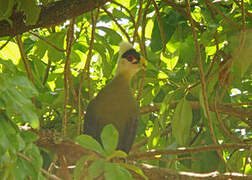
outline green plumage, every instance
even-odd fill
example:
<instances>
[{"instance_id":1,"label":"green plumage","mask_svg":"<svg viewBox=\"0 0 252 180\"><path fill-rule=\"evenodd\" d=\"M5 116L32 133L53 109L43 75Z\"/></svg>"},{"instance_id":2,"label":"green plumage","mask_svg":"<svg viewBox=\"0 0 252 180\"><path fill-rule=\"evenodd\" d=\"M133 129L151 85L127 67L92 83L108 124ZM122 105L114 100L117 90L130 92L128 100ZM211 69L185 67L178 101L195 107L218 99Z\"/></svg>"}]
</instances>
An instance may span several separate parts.
<instances>
[{"instance_id":1,"label":"green plumage","mask_svg":"<svg viewBox=\"0 0 252 180\"><path fill-rule=\"evenodd\" d=\"M138 104L133 95L131 91L130 84L132 77L140 70L144 68L145 64L145 59L142 58L139 53L134 50L131 44L124 42L123 41L120 45L119 57L118 61L116 74L113 80L103 88L95 98L89 103L86 114L85 118L84 127L84 133L90 135L98 141L101 142L100 135L104 127L108 124L113 124L119 132L119 140L117 149L122 150L128 153L130 150L135 138L137 125L137 120L139 116L139 109Z\"/></svg>"},{"instance_id":2,"label":"green plumage","mask_svg":"<svg viewBox=\"0 0 252 180\"><path fill-rule=\"evenodd\" d=\"M137 119L139 115L139 108L137 103L131 91L129 84L129 80L122 75L118 75L106 86L102 89L95 99L94 99L89 103L85 120L84 129L84 133L90 135L96 139L101 143L100 136L101 132L104 126L108 124L113 124L117 129L119 133L119 138L118 149L122 150L128 153L133 143L136 132L137 124Z\"/></svg>"}]
</instances>

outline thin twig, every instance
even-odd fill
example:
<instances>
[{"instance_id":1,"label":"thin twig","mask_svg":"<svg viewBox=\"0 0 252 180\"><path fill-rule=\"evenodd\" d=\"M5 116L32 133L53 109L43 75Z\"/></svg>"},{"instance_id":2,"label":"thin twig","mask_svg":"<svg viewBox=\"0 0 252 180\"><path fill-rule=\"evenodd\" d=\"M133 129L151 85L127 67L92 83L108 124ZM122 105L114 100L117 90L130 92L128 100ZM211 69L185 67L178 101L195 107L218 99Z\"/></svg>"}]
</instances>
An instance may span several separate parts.
<instances>
[{"instance_id":1,"label":"thin twig","mask_svg":"<svg viewBox=\"0 0 252 180\"><path fill-rule=\"evenodd\" d=\"M49 59L48 58L48 63L46 68L43 81L43 84L44 86L47 81L49 74L49 73L51 66L52 61Z\"/></svg>"},{"instance_id":2,"label":"thin twig","mask_svg":"<svg viewBox=\"0 0 252 180\"><path fill-rule=\"evenodd\" d=\"M222 130L224 133L225 134L233 139L238 140L236 141L241 142L241 140L236 136L230 132L226 126L225 122L222 120L217 109L217 102L218 92L221 87L220 85L219 87L216 91L214 98L214 109L216 116L218 122L220 126L219 126Z\"/></svg>"},{"instance_id":3,"label":"thin twig","mask_svg":"<svg viewBox=\"0 0 252 180\"><path fill-rule=\"evenodd\" d=\"M74 18L70 21L69 28L67 34L67 56L65 57L69 59L69 62L67 68L67 74L69 75L67 75L69 87L72 95L73 97L74 103L77 107L78 102L78 98L75 90L73 85L72 78L70 63L70 58L71 53L72 49L72 46L74 42L74 24L75 20Z\"/></svg>"},{"instance_id":4,"label":"thin twig","mask_svg":"<svg viewBox=\"0 0 252 180\"><path fill-rule=\"evenodd\" d=\"M242 26L244 30L245 28L245 13L244 4L244 0L241 0L241 4L242 16Z\"/></svg>"},{"instance_id":5,"label":"thin twig","mask_svg":"<svg viewBox=\"0 0 252 180\"><path fill-rule=\"evenodd\" d=\"M137 36L138 34L139 36L138 32L138 28L139 28L142 16L143 2L143 0L140 0L139 3L139 7L137 20L134 27L135 27L135 29L133 37L133 41L132 42L134 43Z\"/></svg>"},{"instance_id":6,"label":"thin twig","mask_svg":"<svg viewBox=\"0 0 252 180\"><path fill-rule=\"evenodd\" d=\"M243 27L236 23L226 16L225 16L223 12L218 9L211 1L207 0L202 0L208 5L221 16L229 23L235 27L239 29L243 29Z\"/></svg>"},{"instance_id":7,"label":"thin twig","mask_svg":"<svg viewBox=\"0 0 252 180\"><path fill-rule=\"evenodd\" d=\"M61 52L65 52L67 51L61 48L57 47L57 45L56 45L44 38L31 31L29 33L38 38L44 41L49 45L57 50Z\"/></svg>"},{"instance_id":8,"label":"thin twig","mask_svg":"<svg viewBox=\"0 0 252 180\"><path fill-rule=\"evenodd\" d=\"M151 2L151 0L149 0L146 5L143 17L142 26L142 41L139 36L138 37L137 35L138 39L140 46L142 54L146 60L147 58L147 57L145 45L145 30L146 22L147 10ZM143 92L144 85L146 74L146 69L144 68L142 75L142 76L139 89L137 97L138 102L140 100ZM138 36L139 34L137 33ZM140 14L140 11L139 12ZM142 12L141 13L142 15Z\"/></svg>"},{"instance_id":9,"label":"thin twig","mask_svg":"<svg viewBox=\"0 0 252 180\"><path fill-rule=\"evenodd\" d=\"M67 34L67 47L66 52L67 52L65 64L64 69L64 89L65 93L64 104L63 116L62 121L62 135L63 137L66 136L67 126L67 106L69 102L69 94L70 80L69 76L71 76L70 67L70 59L71 49L73 41L73 34L74 20L73 18L70 22L70 23Z\"/></svg>"},{"instance_id":10,"label":"thin twig","mask_svg":"<svg viewBox=\"0 0 252 180\"><path fill-rule=\"evenodd\" d=\"M184 17L184 18L189 19L189 17L187 13L184 9L184 7L182 7L176 3L172 0L163 0L164 3L169 6L172 6L175 11L176 11ZM200 32L204 32L205 31L205 27L207 27L197 22L193 19L192 20L197 28L198 30L199 28Z\"/></svg>"},{"instance_id":11,"label":"thin twig","mask_svg":"<svg viewBox=\"0 0 252 180\"><path fill-rule=\"evenodd\" d=\"M248 105L252 105L252 102L244 102L240 103L228 103L223 105L232 106L241 106Z\"/></svg>"},{"instance_id":12,"label":"thin twig","mask_svg":"<svg viewBox=\"0 0 252 180\"><path fill-rule=\"evenodd\" d=\"M249 16L252 20L252 13L248 12L248 10L245 10L245 11L248 17ZM239 2L238 0L233 0L241 9L242 7ZM244 9L244 8L243 7L243 9Z\"/></svg>"},{"instance_id":13,"label":"thin twig","mask_svg":"<svg viewBox=\"0 0 252 180\"><path fill-rule=\"evenodd\" d=\"M205 74L205 78L208 82L209 81L208 78L208 77L212 71L214 66L214 64L217 60L219 55L220 50L219 49L219 44L217 30L215 33L214 40L215 38L216 48L216 52L212 60L208 71L206 75ZM191 89L199 85L200 85L201 81L196 82L195 84L191 85L188 86L188 89Z\"/></svg>"},{"instance_id":14,"label":"thin twig","mask_svg":"<svg viewBox=\"0 0 252 180\"><path fill-rule=\"evenodd\" d=\"M25 68L27 73L28 77L33 84L34 84L34 79L30 65L29 61L25 52L24 46L21 38L21 35L17 35L16 38L20 52Z\"/></svg>"},{"instance_id":15,"label":"thin twig","mask_svg":"<svg viewBox=\"0 0 252 180\"><path fill-rule=\"evenodd\" d=\"M117 5L126 10L129 15L134 26L135 26L136 23L133 15L132 14L130 10L123 5L113 0L109 1Z\"/></svg>"},{"instance_id":16,"label":"thin twig","mask_svg":"<svg viewBox=\"0 0 252 180\"><path fill-rule=\"evenodd\" d=\"M80 31L78 31L76 32L76 36L74 40L74 43L77 42L77 41L79 38L84 28L84 26L86 22L82 23L81 24Z\"/></svg>"},{"instance_id":17,"label":"thin twig","mask_svg":"<svg viewBox=\"0 0 252 180\"><path fill-rule=\"evenodd\" d=\"M91 79L90 78L89 76L90 70L90 65L92 54L93 49L94 45L94 40L96 25L98 18L99 14L99 10L98 8L95 18L93 12L94 11L91 11L92 29L91 34L91 38L89 48L89 50L85 64L85 65L81 73L80 84L79 83L78 94L78 127L77 131L79 135L81 133L81 129L82 125L81 124L81 120L83 116L83 113L81 105L81 92L82 86L84 82L85 73L87 73L87 79ZM89 83L89 96L91 100L92 96L90 82ZM91 80L87 80L89 81Z\"/></svg>"},{"instance_id":18,"label":"thin twig","mask_svg":"<svg viewBox=\"0 0 252 180\"><path fill-rule=\"evenodd\" d=\"M146 69L144 68L142 75L141 81L140 84L139 91L137 97L137 101L139 101L141 99L143 91L144 85L146 74Z\"/></svg>"},{"instance_id":19,"label":"thin twig","mask_svg":"<svg viewBox=\"0 0 252 180\"><path fill-rule=\"evenodd\" d=\"M199 44L197 39L197 35L195 29L194 24L192 20L190 7L189 0L186 0L187 7L186 5L187 12L189 16L189 20L191 25L191 28L195 43L197 55L199 69L200 71L200 75L202 87L202 93L204 102L204 106L206 111L206 114L209 124L210 131L213 137L213 141L216 142L216 140L214 136L214 130L213 132L212 122L210 118L209 111L209 107L207 99L206 89L206 85L204 73L202 65L200 50Z\"/></svg>"},{"instance_id":20,"label":"thin twig","mask_svg":"<svg viewBox=\"0 0 252 180\"><path fill-rule=\"evenodd\" d=\"M145 58L147 57L146 49L145 40L145 33L147 22L147 11L151 3L151 0L148 0L147 5L145 7L143 15L142 26L142 31L141 36L142 34L141 38L142 37L141 41L142 43L141 42L142 46L142 50L141 48L142 53Z\"/></svg>"},{"instance_id":21,"label":"thin twig","mask_svg":"<svg viewBox=\"0 0 252 180\"><path fill-rule=\"evenodd\" d=\"M13 37L11 35L8 40L0 47L0 50L2 50L9 42Z\"/></svg>"},{"instance_id":22,"label":"thin twig","mask_svg":"<svg viewBox=\"0 0 252 180\"><path fill-rule=\"evenodd\" d=\"M125 30L117 21L112 14L113 13L110 13L105 7L101 8L105 11L103 12L106 12L109 17L111 18L121 31L122 33L123 31L123 33L126 37L129 43L130 42L131 42L130 38L128 34Z\"/></svg>"},{"instance_id":23,"label":"thin twig","mask_svg":"<svg viewBox=\"0 0 252 180\"><path fill-rule=\"evenodd\" d=\"M40 168L40 171L50 179L55 180L60 180L62 179L58 177L49 173L49 172L42 168ZM18 153L18 156L27 161L30 163L32 163L32 160L23 154L22 153Z\"/></svg>"},{"instance_id":24,"label":"thin twig","mask_svg":"<svg viewBox=\"0 0 252 180\"><path fill-rule=\"evenodd\" d=\"M24 48L23 41L22 43L21 35L17 35L16 38L19 49L24 65L29 79L33 84L35 83L33 74L32 73L31 67L27 56ZM32 101L34 105L36 104L36 100L35 97L32 97Z\"/></svg>"},{"instance_id":25,"label":"thin twig","mask_svg":"<svg viewBox=\"0 0 252 180\"><path fill-rule=\"evenodd\" d=\"M190 6L189 1L190 0L186 0L186 8L189 18L189 20L191 25L191 29L193 36L196 48L197 57L198 61L199 71L200 69L200 74L202 89L203 102L204 104L206 115L206 119L207 117L210 132L213 143L217 145L218 143L216 139L213 127L212 120L210 117L210 113L209 106L207 98L206 87L206 83L203 68L201 58L200 47L198 41L194 23L192 19ZM230 169L229 165L228 165L224 159L220 150L217 151L217 152L219 156L228 169Z\"/></svg>"},{"instance_id":26,"label":"thin twig","mask_svg":"<svg viewBox=\"0 0 252 180\"><path fill-rule=\"evenodd\" d=\"M166 41L164 32L162 20L159 12L159 9L155 1L156 0L151 0L152 3L155 9L156 14L157 22L159 29L163 45L162 51L164 52L166 48Z\"/></svg>"},{"instance_id":27,"label":"thin twig","mask_svg":"<svg viewBox=\"0 0 252 180\"><path fill-rule=\"evenodd\" d=\"M207 81L208 83L209 79L208 78L213 69L214 65L214 64L216 61L218 57L219 53L219 51L217 51L214 56L212 60L208 71L205 76L205 78ZM186 88L191 89L201 84L201 80L199 81L194 84L188 86L188 87Z\"/></svg>"},{"instance_id":28,"label":"thin twig","mask_svg":"<svg viewBox=\"0 0 252 180\"><path fill-rule=\"evenodd\" d=\"M193 144L196 140L199 136L200 138L199 134L200 135L203 129L203 125L202 123L198 132L192 139L189 146L193 145Z\"/></svg>"},{"instance_id":29,"label":"thin twig","mask_svg":"<svg viewBox=\"0 0 252 180\"><path fill-rule=\"evenodd\" d=\"M161 161L169 163L175 161L190 160L197 160L197 158L195 157L189 157L191 156L187 157L175 158L163 158L148 156L150 157L145 157L140 159L143 160L148 160L157 161Z\"/></svg>"}]
</instances>

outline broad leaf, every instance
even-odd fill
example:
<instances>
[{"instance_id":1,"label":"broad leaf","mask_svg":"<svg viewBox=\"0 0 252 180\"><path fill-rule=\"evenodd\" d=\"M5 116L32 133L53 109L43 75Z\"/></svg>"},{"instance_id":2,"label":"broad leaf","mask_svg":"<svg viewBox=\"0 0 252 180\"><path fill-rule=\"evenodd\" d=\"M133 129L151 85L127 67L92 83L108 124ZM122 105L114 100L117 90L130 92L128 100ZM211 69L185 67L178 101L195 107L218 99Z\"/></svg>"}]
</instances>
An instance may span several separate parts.
<instances>
[{"instance_id":1,"label":"broad leaf","mask_svg":"<svg viewBox=\"0 0 252 180\"><path fill-rule=\"evenodd\" d=\"M105 179L108 180L131 180L132 178L131 174L124 168L116 164L112 163L106 163L105 166Z\"/></svg>"},{"instance_id":2,"label":"broad leaf","mask_svg":"<svg viewBox=\"0 0 252 180\"><path fill-rule=\"evenodd\" d=\"M105 153L101 145L92 137L88 135L81 135L77 137L76 137L75 141L80 145L87 149L94 151L102 155L106 154Z\"/></svg>"},{"instance_id":3,"label":"broad leaf","mask_svg":"<svg viewBox=\"0 0 252 180\"><path fill-rule=\"evenodd\" d=\"M174 116L174 117L172 120L172 133L176 140L178 144L182 146L187 145L189 138L191 129L192 117L192 110L189 102L184 98L177 104L175 111Z\"/></svg>"},{"instance_id":4,"label":"broad leaf","mask_svg":"<svg viewBox=\"0 0 252 180\"><path fill-rule=\"evenodd\" d=\"M107 125L103 128L101 135L101 140L104 148L107 153L110 154L116 149L118 142L119 134L115 127L111 124Z\"/></svg>"},{"instance_id":5,"label":"broad leaf","mask_svg":"<svg viewBox=\"0 0 252 180\"><path fill-rule=\"evenodd\" d=\"M103 173L104 169L105 163L103 159L99 159L95 161L90 165L90 168L89 166L88 171L93 179L94 178L95 178L99 176Z\"/></svg>"}]
</instances>

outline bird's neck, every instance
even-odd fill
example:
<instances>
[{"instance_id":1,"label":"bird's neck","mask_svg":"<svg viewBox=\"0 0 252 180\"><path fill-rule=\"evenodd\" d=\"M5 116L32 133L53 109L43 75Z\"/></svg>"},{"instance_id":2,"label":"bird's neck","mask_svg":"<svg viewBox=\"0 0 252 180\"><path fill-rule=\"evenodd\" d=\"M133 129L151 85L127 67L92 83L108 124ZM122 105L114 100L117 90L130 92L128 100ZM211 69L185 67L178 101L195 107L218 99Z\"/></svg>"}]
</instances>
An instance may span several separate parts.
<instances>
[{"instance_id":1,"label":"bird's neck","mask_svg":"<svg viewBox=\"0 0 252 180\"><path fill-rule=\"evenodd\" d=\"M121 82L125 82L125 84L129 85L133 76L132 74L126 73L117 73L114 78L114 80L120 80Z\"/></svg>"}]
</instances>

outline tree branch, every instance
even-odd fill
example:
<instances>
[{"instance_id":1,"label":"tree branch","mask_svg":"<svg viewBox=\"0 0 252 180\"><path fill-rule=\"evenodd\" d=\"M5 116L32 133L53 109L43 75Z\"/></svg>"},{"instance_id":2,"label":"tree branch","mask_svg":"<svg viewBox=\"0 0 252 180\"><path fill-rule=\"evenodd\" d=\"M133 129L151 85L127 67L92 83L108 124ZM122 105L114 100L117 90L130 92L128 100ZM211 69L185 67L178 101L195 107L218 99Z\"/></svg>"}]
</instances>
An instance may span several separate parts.
<instances>
[{"instance_id":1,"label":"tree branch","mask_svg":"<svg viewBox=\"0 0 252 180\"><path fill-rule=\"evenodd\" d=\"M234 108L227 104L218 104L217 107L218 112L224 114L225 114L236 117L241 119L246 118L252 118L252 111L250 107L250 109L240 108ZM153 106L145 106L141 108L141 114L144 114L152 112L159 111L160 109L160 104L157 104ZM192 101L190 102L192 109L200 109L200 103L197 101ZM214 112L214 106L215 105L211 104L209 106L210 111ZM170 106L170 108L175 108L177 104L178 103L171 103Z\"/></svg>"},{"instance_id":2,"label":"tree branch","mask_svg":"<svg viewBox=\"0 0 252 180\"><path fill-rule=\"evenodd\" d=\"M139 163L135 163L134 161L133 165L137 166L142 169L143 173L150 179L159 179L166 180L170 179L189 180L187 179L194 180L201 180L199 179L209 180L207 179L216 180L237 179L241 180L250 179L251 177L252 176L247 176L239 173L231 172L226 173L222 174L216 171L208 173L197 173L181 171L176 171L166 168L159 167L147 164ZM141 177L137 176L133 178L140 179L141 179Z\"/></svg>"},{"instance_id":3,"label":"tree branch","mask_svg":"<svg viewBox=\"0 0 252 180\"><path fill-rule=\"evenodd\" d=\"M50 179L57 180L62 180L60 178L54 175L49 173L49 172L42 168L40 168L40 170L44 175ZM32 160L23 154L22 153L18 153L18 156L22 158L30 163L32 163Z\"/></svg>"},{"instance_id":4,"label":"tree branch","mask_svg":"<svg viewBox=\"0 0 252 180\"><path fill-rule=\"evenodd\" d=\"M57 1L49 3L47 6L41 6L41 10L38 21L33 25L26 25L25 22L25 17L23 13L21 12L17 12L13 11L13 13L10 18L12 22L12 26L5 20L0 21L0 37L7 36L13 36L26 32L35 28L42 28L54 26L62 23L69 19L73 18L82 14L90 11L105 4L109 0L70 0L72 1L66 0L60 0L62 1Z\"/></svg>"},{"instance_id":5,"label":"tree branch","mask_svg":"<svg viewBox=\"0 0 252 180\"><path fill-rule=\"evenodd\" d=\"M252 145L247 144L231 143L226 143L228 144L216 145L218 144L200 146L198 147L182 147L175 149L171 149L155 150L151 150L147 152L139 152L130 154L128 157L129 160L135 160L158 155L172 155L189 154L193 154L202 152L213 151L221 150L234 149L250 149L252 146Z\"/></svg>"}]
</instances>

